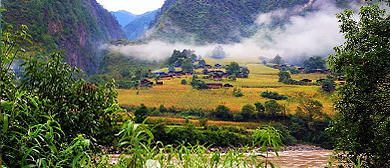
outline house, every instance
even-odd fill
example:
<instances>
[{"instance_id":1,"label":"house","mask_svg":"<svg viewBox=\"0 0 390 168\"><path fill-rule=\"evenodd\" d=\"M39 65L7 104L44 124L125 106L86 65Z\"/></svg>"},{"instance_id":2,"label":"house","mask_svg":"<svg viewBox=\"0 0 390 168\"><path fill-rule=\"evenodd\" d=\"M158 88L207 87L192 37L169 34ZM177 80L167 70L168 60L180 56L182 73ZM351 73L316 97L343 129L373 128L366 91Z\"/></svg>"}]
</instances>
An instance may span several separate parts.
<instances>
[{"instance_id":1,"label":"house","mask_svg":"<svg viewBox=\"0 0 390 168\"><path fill-rule=\"evenodd\" d=\"M312 80L310 79L303 79L300 81L308 83L312 82Z\"/></svg>"},{"instance_id":2,"label":"house","mask_svg":"<svg viewBox=\"0 0 390 168\"><path fill-rule=\"evenodd\" d=\"M209 83L205 84L208 86L208 89L217 89L222 88L222 83Z\"/></svg>"},{"instance_id":3,"label":"house","mask_svg":"<svg viewBox=\"0 0 390 168\"><path fill-rule=\"evenodd\" d=\"M141 87L148 87L153 85L153 82L150 81L146 79L144 79L140 81L141 85Z\"/></svg>"},{"instance_id":4,"label":"house","mask_svg":"<svg viewBox=\"0 0 390 168\"><path fill-rule=\"evenodd\" d=\"M212 66L208 64L207 63L204 67L208 69L212 69Z\"/></svg>"},{"instance_id":5,"label":"house","mask_svg":"<svg viewBox=\"0 0 390 168\"><path fill-rule=\"evenodd\" d=\"M219 64L215 64L214 67L216 69L220 69L222 66Z\"/></svg>"},{"instance_id":6,"label":"house","mask_svg":"<svg viewBox=\"0 0 390 168\"><path fill-rule=\"evenodd\" d=\"M224 88L232 88L233 86L233 85L226 83L224 86L223 84Z\"/></svg>"},{"instance_id":7,"label":"house","mask_svg":"<svg viewBox=\"0 0 390 168\"><path fill-rule=\"evenodd\" d=\"M213 76L213 80L216 81L222 81L222 76Z\"/></svg>"},{"instance_id":8,"label":"house","mask_svg":"<svg viewBox=\"0 0 390 168\"><path fill-rule=\"evenodd\" d=\"M338 76L338 81L344 81L346 79L342 76L340 76L339 78Z\"/></svg>"},{"instance_id":9,"label":"house","mask_svg":"<svg viewBox=\"0 0 390 168\"><path fill-rule=\"evenodd\" d=\"M278 65L274 65L273 68L275 69L279 69L279 66Z\"/></svg>"},{"instance_id":10,"label":"house","mask_svg":"<svg viewBox=\"0 0 390 168\"><path fill-rule=\"evenodd\" d=\"M161 81L156 81L156 85L163 85L163 82Z\"/></svg>"},{"instance_id":11,"label":"house","mask_svg":"<svg viewBox=\"0 0 390 168\"><path fill-rule=\"evenodd\" d=\"M321 69L315 69L317 70L313 73L317 74L321 74L325 72Z\"/></svg>"},{"instance_id":12,"label":"house","mask_svg":"<svg viewBox=\"0 0 390 168\"><path fill-rule=\"evenodd\" d=\"M173 78L173 75L171 74L163 74L159 76L159 79L162 80L169 80Z\"/></svg>"},{"instance_id":13,"label":"house","mask_svg":"<svg viewBox=\"0 0 390 168\"><path fill-rule=\"evenodd\" d=\"M339 85L340 84L341 85L345 85L345 81L340 81Z\"/></svg>"}]
</instances>

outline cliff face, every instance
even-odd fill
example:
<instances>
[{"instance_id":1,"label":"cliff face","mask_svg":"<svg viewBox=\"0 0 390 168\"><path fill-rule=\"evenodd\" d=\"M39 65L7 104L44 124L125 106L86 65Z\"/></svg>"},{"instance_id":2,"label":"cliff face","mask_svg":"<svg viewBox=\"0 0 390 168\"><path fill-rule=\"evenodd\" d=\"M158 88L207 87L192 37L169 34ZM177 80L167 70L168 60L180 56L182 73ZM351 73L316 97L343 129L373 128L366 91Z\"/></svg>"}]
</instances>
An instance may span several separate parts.
<instances>
[{"instance_id":1,"label":"cliff face","mask_svg":"<svg viewBox=\"0 0 390 168\"><path fill-rule=\"evenodd\" d=\"M125 37L120 25L112 15L94 0L63 0L59 1L47 0L3 0L3 6L7 11L2 13L4 20L9 24L16 26L23 24L29 26L29 33L33 36L34 46L40 47L39 51L32 46L33 51L40 52L46 54L55 50L63 50L67 55L67 60L69 64L78 66L84 70L88 75L96 72L101 56L99 49L100 46L112 39L121 39Z\"/></svg>"}]
</instances>

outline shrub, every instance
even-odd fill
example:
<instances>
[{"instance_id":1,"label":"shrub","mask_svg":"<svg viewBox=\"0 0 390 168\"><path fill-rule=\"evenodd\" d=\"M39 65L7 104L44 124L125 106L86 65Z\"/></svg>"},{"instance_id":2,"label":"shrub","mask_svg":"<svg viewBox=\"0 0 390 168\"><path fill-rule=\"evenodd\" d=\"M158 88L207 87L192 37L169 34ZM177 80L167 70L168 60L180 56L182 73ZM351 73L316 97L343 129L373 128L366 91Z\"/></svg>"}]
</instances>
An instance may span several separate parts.
<instances>
[{"instance_id":1,"label":"shrub","mask_svg":"<svg viewBox=\"0 0 390 168\"><path fill-rule=\"evenodd\" d=\"M234 88L233 91L233 96L237 97L241 97L244 96L240 89Z\"/></svg>"},{"instance_id":2,"label":"shrub","mask_svg":"<svg viewBox=\"0 0 390 168\"><path fill-rule=\"evenodd\" d=\"M181 82L182 85L186 85L187 83L188 82L184 79L182 79Z\"/></svg>"},{"instance_id":3,"label":"shrub","mask_svg":"<svg viewBox=\"0 0 390 168\"><path fill-rule=\"evenodd\" d=\"M266 90L267 91L263 91L261 94L262 97L273 99L278 100L286 100L287 98L288 97L284 95L280 95L276 92L277 91L273 92Z\"/></svg>"},{"instance_id":4,"label":"shrub","mask_svg":"<svg viewBox=\"0 0 390 168\"><path fill-rule=\"evenodd\" d=\"M248 105L244 105L242 108L241 112L244 120L248 120L251 119L251 118L255 111L255 107L253 105L247 104Z\"/></svg>"}]
</instances>

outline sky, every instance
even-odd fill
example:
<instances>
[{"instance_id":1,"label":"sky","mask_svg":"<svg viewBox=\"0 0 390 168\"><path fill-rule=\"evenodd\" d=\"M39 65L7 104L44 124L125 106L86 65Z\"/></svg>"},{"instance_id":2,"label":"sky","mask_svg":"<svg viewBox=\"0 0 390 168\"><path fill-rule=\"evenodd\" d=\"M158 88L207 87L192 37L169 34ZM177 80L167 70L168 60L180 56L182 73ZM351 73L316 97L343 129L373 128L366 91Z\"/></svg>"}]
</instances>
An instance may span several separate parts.
<instances>
[{"instance_id":1,"label":"sky","mask_svg":"<svg viewBox=\"0 0 390 168\"><path fill-rule=\"evenodd\" d=\"M99 3L108 10L111 11L125 10L134 14L142 14L146 12L155 10L162 7L163 4L165 0L97 0L98 4Z\"/></svg>"}]
</instances>

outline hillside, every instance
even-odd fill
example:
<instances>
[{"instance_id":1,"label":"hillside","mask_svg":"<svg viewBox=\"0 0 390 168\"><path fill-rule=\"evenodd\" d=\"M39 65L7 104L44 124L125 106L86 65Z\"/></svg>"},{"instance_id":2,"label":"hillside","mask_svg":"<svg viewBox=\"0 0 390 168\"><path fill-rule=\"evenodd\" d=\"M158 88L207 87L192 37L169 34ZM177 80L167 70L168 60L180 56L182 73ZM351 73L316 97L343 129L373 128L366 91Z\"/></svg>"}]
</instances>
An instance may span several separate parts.
<instances>
[{"instance_id":1,"label":"hillside","mask_svg":"<svg viewBox=\"0 0 390 168\"><path fill-rule=\"evenodd\" d=\"M123 10L119 10L121 11L111 12L110 13L115 16L121 26L124 27L128 24L136 19L138 15L133 14L129 12Z\"/></svg>"},{"instance_id":2,"label":"hillside","mask_svg":"<svg viewBox=\"0 0 390 168\"><path fill-rule=\"evenodd\" d=\"M266 13L277 10L286 9L288 13L287 17L295 15L304 15L305 12L313 10L312 5L315 0L224 0L208 0L204 1L196 0L167 0L157 15L155 20L151 23L152 32L148 39L158 39L173 42L177 41L194 42L199 44L212 43L223 43L240 42L241 37L250 37L259 29L259 25L255 24L257 17L262 13ZM330 3L334 3L338 6L346 6L351 0L331 0ZM279 25L288 22L288 18L282 18L272 25Z\"/></svg>"},{"instance_id":3,"label":"hillside","mask_svg":"<svg viewBox=\"0 0 390 168\"><path fill-rule=\"evenodd\" d=\"M97 50L101 45L112 39L119 39L124 38L124 34L115 18L105 9L94 0L66 0L62 1L42 0L3 0L2 5L7 11L2 13L3 19L8 23L16 27L22 24L26 24L29 28L29 32L33 38L35 48L30 49L33 51L47 53L59 49L63 50L67 55L67 60L69 64L81 67L88 75L96 72L102 54Z\"/></svg>"},{"instance_id":4,"label":"hillside","mask_svg":"<svg viewBox=\"0 0 390 168\"><path fill-rule=\"evenodd\" d=\"M135 19L125 26L124 27L123 29L126 35L127 39L131 40L135 40L144 35L146 31L149 28L150 22L154 20L156 15L159 10L155 10L153 11L147 12L141 15L137 15Z\"/></svg>"},{"instance_id":5,"label":"hillside","mask_svg":"<svg viewBox=\"0 0 390 168\"><path fill-rule=\"evenodd\" d=\"M253 27L256 16L260 13L264 13L283 8L292 8L298 5L308 4L309 0L284 0L280 1L270 0L248 0L244 1L230 0L223 1L219 0L197 1L180 0L167 0L153 23L153 32L149 38L155 38L164 39L169 41L178 39L181 40L188 40L193 38L198 43L208 43L215 42L219 43L238 42L240 41L240 37L247 37L252 35L255 31L257 27Z\"/></svg>"}]
</instances>

